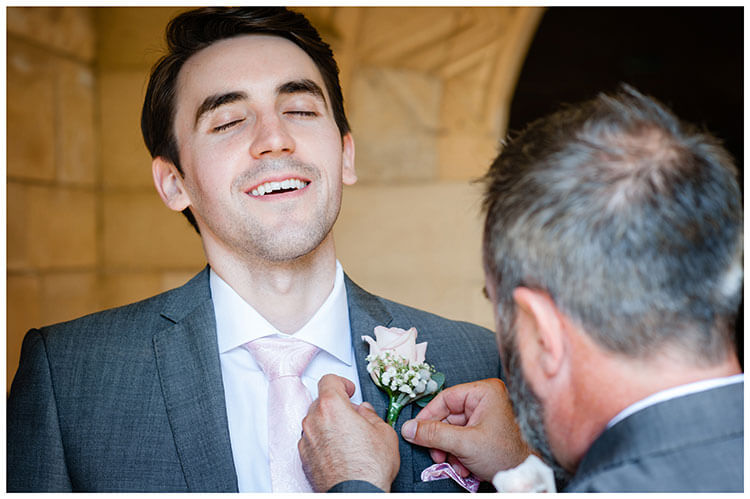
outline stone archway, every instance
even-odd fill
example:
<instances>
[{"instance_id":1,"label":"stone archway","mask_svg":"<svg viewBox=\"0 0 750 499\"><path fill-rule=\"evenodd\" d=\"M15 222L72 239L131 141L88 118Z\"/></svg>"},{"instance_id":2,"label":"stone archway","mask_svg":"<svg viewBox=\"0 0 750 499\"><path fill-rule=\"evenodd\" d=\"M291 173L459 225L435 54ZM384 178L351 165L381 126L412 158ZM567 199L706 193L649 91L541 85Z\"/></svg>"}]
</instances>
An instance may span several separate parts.
<instances>
[{"instance_id":1,"label":"stone archway","mask_svg":"<svg viewBox=\"0 0 750 499\"><path fill-rule=\"evenodd\" d=\"M527 50L544 9L524 7L329 7L325 8L300 8L317 26L332 45L341 69L341 77L348 111L357 142L359 176L362 182L384 182L454 180L466 180L480 176L497 153L497 144L505 132L513 91Z\"/></svg>"}]
</instances>

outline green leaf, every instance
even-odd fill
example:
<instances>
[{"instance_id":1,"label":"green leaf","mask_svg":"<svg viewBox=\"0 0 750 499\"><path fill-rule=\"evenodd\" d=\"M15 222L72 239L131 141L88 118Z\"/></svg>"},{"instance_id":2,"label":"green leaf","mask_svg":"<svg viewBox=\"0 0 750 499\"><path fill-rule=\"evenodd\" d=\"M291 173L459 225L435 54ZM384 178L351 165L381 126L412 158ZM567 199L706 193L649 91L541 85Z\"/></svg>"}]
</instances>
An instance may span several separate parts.
<instances>
[{"instance_id":1,"label":"green leaf","mask_svg":"<svg viewBox=\"0 0 750 499\"><path fill-rule=\"evenodd\" d=\"M432 374L432 379L437 382L438 386L438 388L435 394L439 393L442 389L445 383L445 376L442 372L437 372Z\"/></svg>"},{"instance_id":2,"label":"green leaf","mask_svg":"<svg viewBox=\"0 0 750 499\"><path fill-rule=\"evenodd\" d=\"M423 408L433 399L436 394L436 393L416 400L415 404Z\"/></svg>"}]
</instances>

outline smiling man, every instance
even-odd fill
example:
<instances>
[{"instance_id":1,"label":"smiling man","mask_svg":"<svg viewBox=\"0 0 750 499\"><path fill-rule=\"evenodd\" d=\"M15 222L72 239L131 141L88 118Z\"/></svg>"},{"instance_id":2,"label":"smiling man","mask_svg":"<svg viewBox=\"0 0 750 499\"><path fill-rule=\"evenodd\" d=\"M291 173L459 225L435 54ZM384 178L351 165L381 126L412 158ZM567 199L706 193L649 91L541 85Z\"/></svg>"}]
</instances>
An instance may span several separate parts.
<instances>
[{"instance_id":1,"label":"smiling man","mask_svg":"<svg viewBox=\"0 0 750 499\"><path fill-rule=\"evenodd\" d=\"M451 480L421 483L420 471L433 463L427 451L399 440L395 431L382 420L388 399L371 381L366 369L367 345L360 339L378 326L415 328L430 347L427 360L445 373L449 385L499 375L499 361L492 333L476 326L450 321L370 295L348 279L336 258L332 229L340 210L343 185L356 182L353 139L345 116L337 68L329 47L302 15L280 8L208 8L187 12L172 20L167 29L168 52L152 70L142 112L142 132L151 155L155 187L168 208L182 212L200 234L208 265L184 286L134 304L28 332L8 402L7 483L8 491L309 491L312 487L302 471L297 445L308 403L317 397L318 382L325 374L336 374L350 381L353 395L344 408L368 416L367 443L389 442L399 451L388 455L379 489L397 491L459 491ZM397 425L415 416L419 408L405 409Z\"/></svg>"}]
</instances>

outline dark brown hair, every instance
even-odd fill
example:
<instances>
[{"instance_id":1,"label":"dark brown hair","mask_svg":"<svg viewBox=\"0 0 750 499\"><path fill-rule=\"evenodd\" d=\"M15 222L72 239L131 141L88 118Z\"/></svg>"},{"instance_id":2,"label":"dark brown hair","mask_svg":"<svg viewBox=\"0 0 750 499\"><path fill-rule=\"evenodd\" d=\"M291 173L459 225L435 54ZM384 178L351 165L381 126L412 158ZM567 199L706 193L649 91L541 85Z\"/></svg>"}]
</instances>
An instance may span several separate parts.
<instances>
[{"instance_id":1,"label":"dark brown hair","mask_svg":"<svg viewBox=\"0 0 750 499\"><path fill-rule=\"evenodd\" d=\"M176 83L178 75L183 65L191 56L215 42L243 34L264 34L282 37L294 42L312 59L321 74L331 101L333 115L342 137L350 130L343 106L343 98L338 76L339 71L329 45L322 40L318 32L303 15L281 7L259 7L229 8L212 7L192 10L178 15L169 22L166 31L168 53L159 60L152 69L141 114L141 128L145 143L153 159L160 156L174 164L182 174L174 129ZM198 227L188 208L182 212L197 231Z\"/></svg>"}]
</instances>

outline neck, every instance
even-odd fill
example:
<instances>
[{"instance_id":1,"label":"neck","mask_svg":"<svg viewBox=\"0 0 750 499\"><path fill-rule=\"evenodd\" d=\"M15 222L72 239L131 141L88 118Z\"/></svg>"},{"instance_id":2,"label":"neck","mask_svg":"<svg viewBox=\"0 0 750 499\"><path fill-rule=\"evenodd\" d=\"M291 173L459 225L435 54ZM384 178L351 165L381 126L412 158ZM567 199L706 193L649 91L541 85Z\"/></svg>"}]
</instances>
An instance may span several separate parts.
<instances>
[{"instance_id":1,"label":"neck","mask_svg":"<svg viewBox=\"0 0 750 499\"><path fill-rule=\"evenodd\" d=\"M220 251L220 248L206 248L206 253L210 267L249 304L271 324L283 333L292 334L304 326L326 300L334 286L336 267L335 249L332 234L329 234L320 245L311 252L296 259L279 262L270 262L262 259L240 258L235 254Z\"/></svg>"},{"instance_id":2,"label":"neck","mask_svg":"<svg viewBox=\"0 0 750 499\"><path fill-rule=\"evenodd\" d=\"M660 391L699 381L742 373L736 354L730 349L722 361L709 365L703 365L687 360L695 357L681 351L666 349L645 359L634 359L604 351L592 345L594 349L586 348L580 352L586 354L575 362L573 386L568 395L568 417L565 424L560 425L560 432L565 434L560 439L560 445L567 447L565 467L571 471L575 470L591 444L605 430L608 423L625 408Z\"/></svg>"},{"instance_id":3,"label":"neck","mask_svg":"<svg viewBox=\"0 0 750 499\"><path fill-rule=\"evenodd\" d=\"M602 408L602 418L606 420L605 425L620 412L629 406L655 393L672 388L704 380L729 376L742 372L737 358L733 351L728 351L726 357L718 363L703 365L685 360L692 357L687 353L681 355L668 351L651 356L647 359L620 359L614 362L617 366L610 371L610 384L618 380L630 380L626 383L620 383L621 387L617 392L617 396L612 398L610 403ZM599 386L599 392L603 394L607 390L606 386Z\"/></svg>"}]
</instances>

